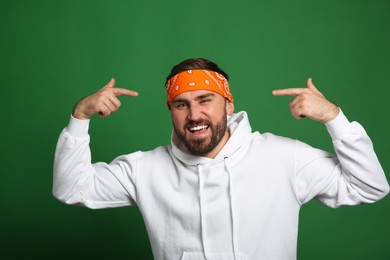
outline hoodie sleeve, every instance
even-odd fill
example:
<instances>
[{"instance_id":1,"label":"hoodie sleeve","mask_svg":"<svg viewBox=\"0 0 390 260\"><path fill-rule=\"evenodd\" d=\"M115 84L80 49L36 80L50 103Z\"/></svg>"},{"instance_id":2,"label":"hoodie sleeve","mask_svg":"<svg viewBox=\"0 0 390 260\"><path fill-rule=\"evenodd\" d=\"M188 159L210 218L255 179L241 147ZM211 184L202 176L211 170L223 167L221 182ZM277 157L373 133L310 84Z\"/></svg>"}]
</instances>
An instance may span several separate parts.
<instances>
[{"instance_id":1,"label":"hoodie sleeve","mask_svg":"<svg viewBox=\"0 0 390 260\"><path fill-rule=\"evenodd\" d=\"M296 178L296 186L299 200L302 203L308 202L311 198L316 198L328 206L336 208L342 205L356 205L362 203L372 203L381 199L389 193L389 186L382 168L376 155L371 141L364 129L358 122L349 122L340 109L339 115L333 120L325 125L332 139L336 156L320 150L311 147L297 141L296 154L296 164L295 168Z\"/></svg>"},{"instance_id":2,"label":"hoodie sleeve","mask_svg":"<svg viewBox=\"0 0 390 260\"><path fill-rule=\"evenodd\" d=\"M74 204L91 208L105 208L125 206L134 204L136 200L135 175L135 169L138 153L128 155L119 157L109 164L103 163L91 164L91 154L89 146L89 142L90 138L88 134L89 120L81 120L71 117L69 124L61 133L56 148L54 162L53 191L53 195L59 200L67 204Z\"/></svg>"}]
</instances>

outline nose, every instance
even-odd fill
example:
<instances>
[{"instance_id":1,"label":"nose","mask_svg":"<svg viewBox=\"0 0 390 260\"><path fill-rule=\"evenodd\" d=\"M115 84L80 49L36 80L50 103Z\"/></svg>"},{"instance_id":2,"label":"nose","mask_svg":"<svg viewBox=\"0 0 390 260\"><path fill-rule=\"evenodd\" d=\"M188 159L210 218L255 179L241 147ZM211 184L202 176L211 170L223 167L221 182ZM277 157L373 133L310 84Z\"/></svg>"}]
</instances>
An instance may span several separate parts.
<instances>
[{"instance_id":1,"label":"nose","mask_svg":"<svg viewBox=\"0 0 390 260\"><path fill-rule=\"evenodd\" d=\"M200 107L196 105L192 104L189 108L188 115L188 119L192 121L198 121L201 117L201 112L202 114Z\"/></svg>"}]
</instances>

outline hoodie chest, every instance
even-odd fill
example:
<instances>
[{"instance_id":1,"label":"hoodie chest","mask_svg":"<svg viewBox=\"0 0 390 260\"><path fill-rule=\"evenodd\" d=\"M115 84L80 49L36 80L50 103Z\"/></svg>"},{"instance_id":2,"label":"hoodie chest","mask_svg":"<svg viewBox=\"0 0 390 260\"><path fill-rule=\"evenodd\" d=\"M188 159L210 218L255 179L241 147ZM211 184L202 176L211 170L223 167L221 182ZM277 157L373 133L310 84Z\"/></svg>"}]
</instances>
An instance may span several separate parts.
<instances>
[{"instance_id":1,"label":"hoodie chest","mask_svg":"<svg viewBox=\"0 0 390 260\"><path fill-rule=\"evenodd\" d=\"M154 191L150 195L151 200L156 202L164 208L169 210L173 215L184 215L188 220L194 216L194 211L199 211L201 206L201 199L203 204L203 209L212 215L224 214L229 212L229 177L226 171L226 166L222 163L210 165L187 166L183 165L176 165L172 172L165 172L164 176L155 180L149 184L153 185L147 190Z\"/></svg>"}]
</instances>

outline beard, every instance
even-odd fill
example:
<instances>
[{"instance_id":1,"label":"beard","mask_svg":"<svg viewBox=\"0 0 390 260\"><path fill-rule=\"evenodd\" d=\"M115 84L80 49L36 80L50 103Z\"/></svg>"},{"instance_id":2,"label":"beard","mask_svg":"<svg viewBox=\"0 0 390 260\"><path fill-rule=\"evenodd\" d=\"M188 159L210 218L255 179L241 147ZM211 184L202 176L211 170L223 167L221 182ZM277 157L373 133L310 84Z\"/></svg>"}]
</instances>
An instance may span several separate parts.
<instances>
[{"instance_id":1,"label":"beard","mask_svg":"<svg viewBox=\"0 0 390 260\"><path fill-rule=\"evenodd\" d=\"M211 152L217 146L224 136L226 132L227 128L227 116L225 112L222 118L215 125L208 120L202 120L194 121L190 120L185 123L185 130L195 126L202 125L207 125L211 132L211 136L203 138L192 139L185 135L185 131L180 131L174 124L174 129L175 133L180 141L184 144L190 153L194 155L201 156L205 155Z\"/></svg>"}]
</instances>

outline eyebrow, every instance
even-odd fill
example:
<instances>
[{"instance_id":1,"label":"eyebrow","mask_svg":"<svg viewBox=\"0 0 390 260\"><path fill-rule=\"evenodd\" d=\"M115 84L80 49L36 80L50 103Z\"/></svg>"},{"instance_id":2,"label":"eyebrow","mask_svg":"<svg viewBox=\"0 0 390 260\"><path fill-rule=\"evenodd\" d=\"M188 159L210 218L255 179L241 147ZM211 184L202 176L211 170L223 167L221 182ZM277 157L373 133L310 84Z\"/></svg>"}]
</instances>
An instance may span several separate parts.
<instances>
[{"instance_id":1,"label":"eyebrow","mask_svg":"<svg viewBox=\"0 0 390 260\"><path fill-rule=\"evenodd\" d=\"M196 97L195 100L198 101L202 99L210 97L214 97L215 95L215 93L206 93L208 94L204 94ZM177 103L188 102L188 100L187 99L183 99L177 98L179 99L175 99L171 102L173 103Z\"/></svg>"},{"instance_id":2,"label":"eyebrow","mask_svg":"<svg viewBox=\"0 0 390 260\"><path fill-rule=\"evenodd\" d=\"M198 100L210 97L214 97L215 95L215 93L206 93L208 94L201 95L195 98L195 100Z\"/></svg>"}]
</instances>

